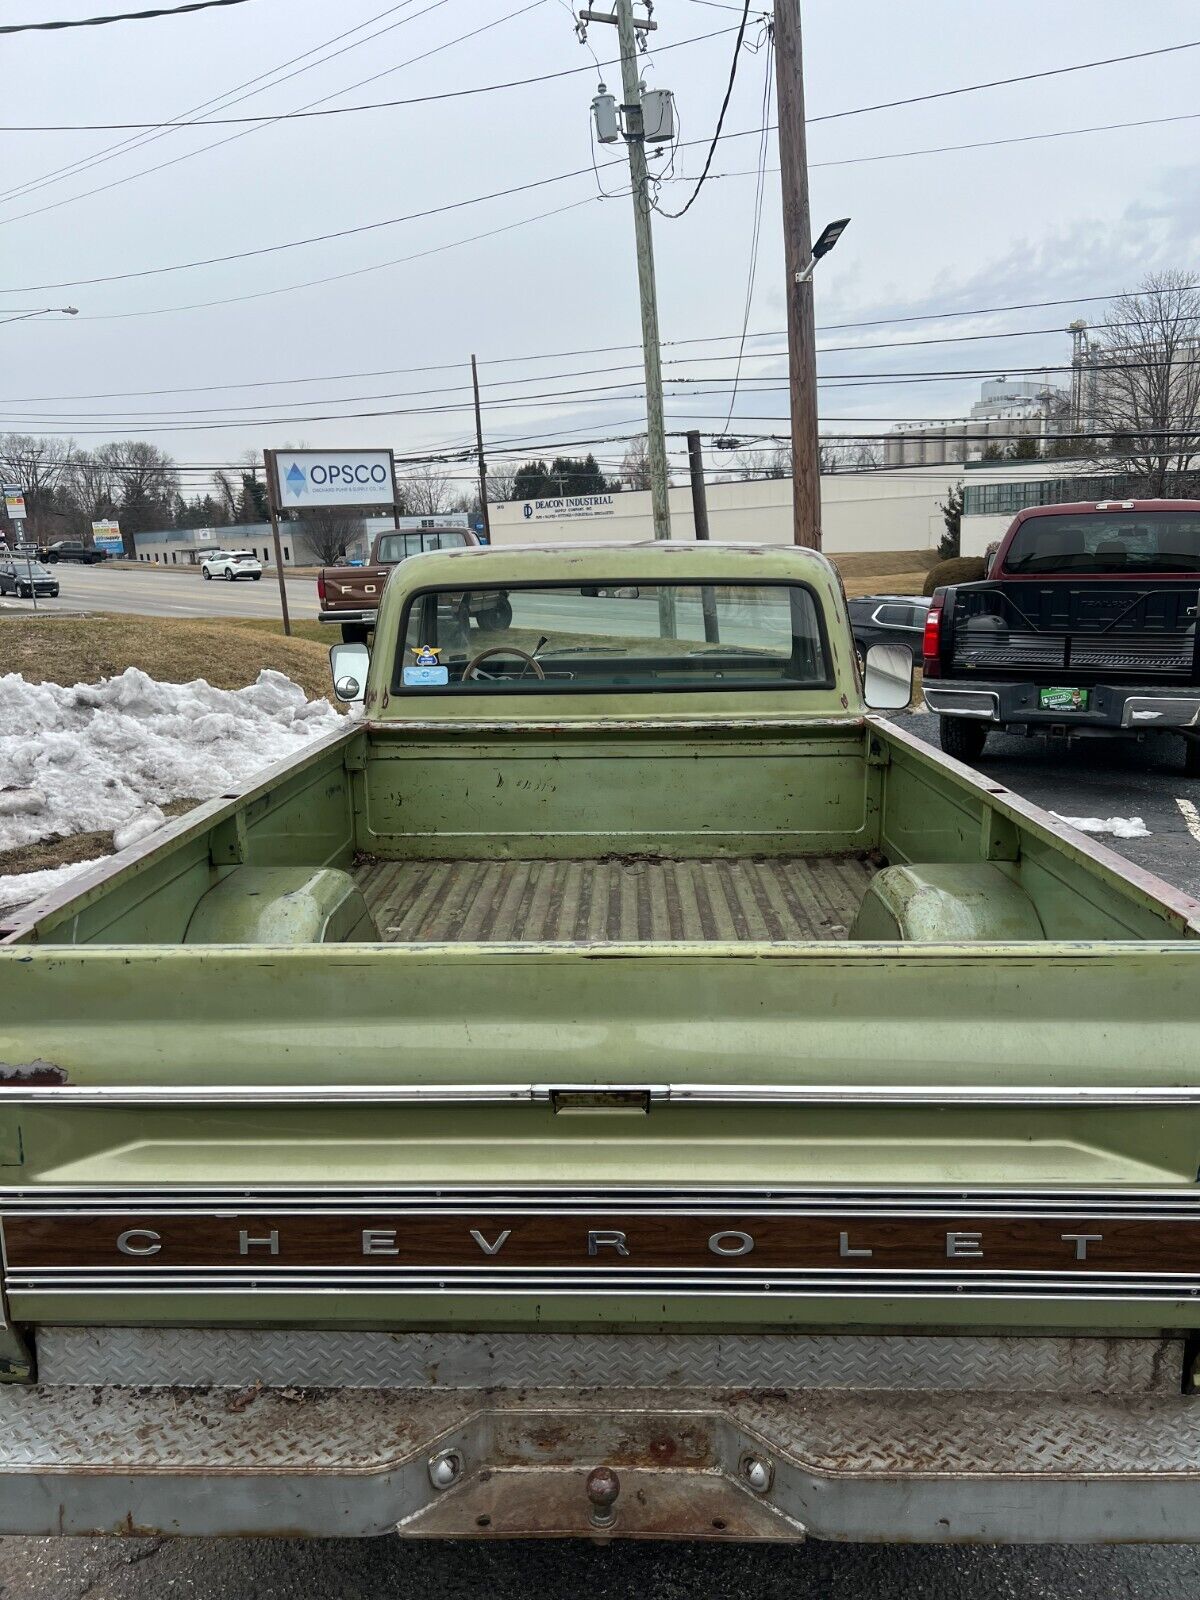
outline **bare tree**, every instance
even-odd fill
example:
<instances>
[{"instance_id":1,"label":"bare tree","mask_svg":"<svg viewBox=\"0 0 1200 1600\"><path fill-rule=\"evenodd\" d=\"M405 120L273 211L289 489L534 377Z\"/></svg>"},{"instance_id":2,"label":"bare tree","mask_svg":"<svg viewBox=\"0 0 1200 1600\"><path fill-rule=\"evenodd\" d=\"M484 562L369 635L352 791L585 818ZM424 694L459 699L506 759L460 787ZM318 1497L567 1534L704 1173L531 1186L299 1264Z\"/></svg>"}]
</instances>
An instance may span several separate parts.
<instances>
[{"instance_id":1,"label":"bare tree","mask_svg":"<svg viewBox=\"0 0 1200 1600\"><path fill-rule=\"evenodd\" d=\"M86 542L90 542L91 522L113 517L117 510L116 491L111 468L97 453L81 450L74 453L63 481L63 489L73 506L80 535Z\"/></svg>"},{"instance_id":2,"label":"bare tree","mask_svg":"<svg viewBox=\"0 0 1200 1600\"><path fill-rule=\"evenodd\" d=\"M1163 496L1170 474L1191 472L1200 460L1200 292L1190 285L1190 275L1174 271L1148 277L1138 290L1113 301L1096 333L1096 341L1088 361L1088 377L1092 390L1090 425L1104 438L1096 452L1097 458L1135 478L1147 496Z\"/></svg>"},{"instance_id":3,"label":"bare tree","mask_svg":"<svg viewBox=\"0 0 1200 1600\"><path fill-rule=\"evenodd\" d=\"M452 497L452 485L444 467L437 463L422 463L406 469L399 481L400 498L406 511L412 515L431 517L441 515L449 509Z\"/></svg>"},{"instance_id":4,"label":"bare tree","mask_svg":"<svg viewBox=\"0 0 1200 1600\"><path fill-rule=\"evenodd\" d=\"M648 490L653 486L647 435L641 433L630 440L623 457L619 476L631 490L640 491Z\"/></svg>"},{"instance_id":5,"label":"bare tree","mask_svg":"<svg viewBox=\"0 0 1200 1600\"><path fill-rule=\"evenodd\" d=\"M297 525L319 564L323 566L335 564L344 557L351 546L365 537L365 525L361 517L350 510L335 506L312 508L300 519Z\"/></svg>"},{"instance_id":6,"label":"bare tree","mask_svg":"<svg viewBox=\"0 0 1200 1600\"><path fill-rule=\"evenodd\" d=\"M514 499L516 468L510 463L504 462L497 466L488 466L488 491L489 503L502 503Z\"/></svg>"},{"instance_id":7,"label":"bare tree","mask_svg":"<svg viewBox=\"0 0 1200 1600\"><path fill-rule=\"evenodd\" d=\"M27 535L35 539L42 538L54 513L53 500L69 471L74 451L73 442L57 438L35 437L12 433L0 434L0 469L6 482L20 485L24 495L28 520Z\"/></svg>"},{"instance_id":8,"label":"bare tree","mask_svg":"<svg viewBox=\"0 0 1200 1600\"><path fill-rule=\"evenodd\" d=\"M217 499L224 515L224 521L228 524L236 523L239 519L238 513L241 484L235 485L230 473L223 469L219 469L213 473L212 481L217 493Z\"/></svg>"},{"instance_id":9,"label":"bare tree","mask_svg":"<svg viewBox=\"0 0 1200 1600\"><path fill-rule=\"evenodd\" d=\"M882 465L882 453L877 443L853 436L845 438L824 438L820 444L820 472L831 473L858 470L864 470Z\"/></svg>"},{"instance_id":10,"label":"bare tree","mask_svg":"<svg viewBox=\"0 0 1200 1600\"><path fill-rule=\"evenodd\" d=\"M126 556L132 560L136 555L136 538L139 533L165 525L172 520L175 502L179 492L179 479L173 459L158 447L141 440L122 440L103 445L95 454L111 473L119 508L122 537Z\"/></svg>"}]
</instances>

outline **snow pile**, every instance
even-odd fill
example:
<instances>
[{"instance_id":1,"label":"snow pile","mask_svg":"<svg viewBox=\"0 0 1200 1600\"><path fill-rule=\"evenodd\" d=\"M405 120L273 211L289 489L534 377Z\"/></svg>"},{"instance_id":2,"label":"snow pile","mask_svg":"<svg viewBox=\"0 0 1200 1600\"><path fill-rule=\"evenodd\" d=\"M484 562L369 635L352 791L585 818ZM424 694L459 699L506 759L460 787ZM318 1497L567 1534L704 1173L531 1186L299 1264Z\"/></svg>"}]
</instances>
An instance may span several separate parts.
<instances>
[{"instance_id":1,"label":"snow pile","mask_svg":"<svg viewBox=\"0 0 1200 1600\"><path fill-rule=\"evenodd\" d=\"M1150 836L1150 832L1141 817L1124 818L1120 817L1101 818L1097 817L1069 817L1053 812L1056 818L1079 831L1092 834L1111 834L1117 838L1128 839Z\"/></svg>"},{"instance_id":2,"label":"snow pile","mask_svg":"<svg viewBox=\"0 0 1200 1600\"><path fill-rule=\"evenodd\" d=\"M136 667L94 685L29 684L20 674L0 675L0 851L59 835L114 830L121 849L163 825L161 806L177 799L207 800L246 783L262 768L293 755L315 737L335 730L343 720L327 700L308 701L302 689L282 673L263 669L254 685L233 691L216 689L202 679L180 685L156 681Z\"/></svg>"},{"instance_id":3,"label":"snow pile","mask_svg":"<svg viewBox=\"0 0 1200 1600\"><path fill-rule=\"evenodd\" d=\"M85 871L94 867L104 858L96 858L59 867L9 876L0 876L0 913L50 895Z\"/></svg>"}]
</instances>

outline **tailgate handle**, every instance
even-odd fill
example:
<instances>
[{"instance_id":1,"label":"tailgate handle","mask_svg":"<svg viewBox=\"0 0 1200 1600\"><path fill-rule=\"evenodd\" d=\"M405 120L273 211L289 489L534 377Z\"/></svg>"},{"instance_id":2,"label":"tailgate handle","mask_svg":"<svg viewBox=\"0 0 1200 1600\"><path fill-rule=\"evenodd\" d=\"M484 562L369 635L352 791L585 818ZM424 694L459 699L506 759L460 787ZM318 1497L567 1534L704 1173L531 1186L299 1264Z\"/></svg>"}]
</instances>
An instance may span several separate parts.
<instances>
[{"instance_id":1,"label":"tailgate handle","mask_svg":"<svg viewBox=\"0 0 1200 1600\"><path fill-rule=\"evenodd\" d=\"M649 1113L652 1099L658 1097L649 1088L629 1087L578 1087L549 1088L548 1097L554 1114L645 1115Z\"/></svg>"}]
</instances>

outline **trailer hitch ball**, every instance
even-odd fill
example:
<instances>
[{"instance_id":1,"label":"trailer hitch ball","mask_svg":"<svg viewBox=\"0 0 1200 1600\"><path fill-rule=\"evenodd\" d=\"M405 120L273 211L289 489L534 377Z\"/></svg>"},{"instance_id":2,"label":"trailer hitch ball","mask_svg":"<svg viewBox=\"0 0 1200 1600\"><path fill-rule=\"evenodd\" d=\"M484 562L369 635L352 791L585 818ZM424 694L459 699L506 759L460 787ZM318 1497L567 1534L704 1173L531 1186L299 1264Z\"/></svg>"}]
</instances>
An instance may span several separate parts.
<instances>
[{"instance_id":1,"label":"trailer hitch ball","mask_svg":"<svg viewBox=\"0 0 1200 1600\"><path fill-rule=\"evenodd\" d=\"M771 1486L773 1478L773 1467L767 1459L748 1453L741 1461L741 1470L744 1480L753 1491L759 1494L765 1493Z\"/></svg>"},{"instance_id":2,"label":"trailer hitch ball","mask_svg":"<svg viewBox=\"0 0 1200 1600\"><path fill-rule=\"evenodd\" d=\"M436 1490L444 1490L453 1486L462 1474L462 1458L457 1452L448 1450L442 1452L430 1459L428 1466L429 1479Z\"/></svg>"},{"instance_id":3,"label":"trailer hitch ball","mask_svg":"<svg viewBox=\"0 0 1200 1600\"><path fill-rule=\"evenodd\" d=\"M598 1467L590 1471L586 1485L586 1493L591 1506L590 1522L594 1528L611 1528L616 1520L615 1504L620 1492L620 1479L612 1468Z\"/></svg>"}]
</instances>

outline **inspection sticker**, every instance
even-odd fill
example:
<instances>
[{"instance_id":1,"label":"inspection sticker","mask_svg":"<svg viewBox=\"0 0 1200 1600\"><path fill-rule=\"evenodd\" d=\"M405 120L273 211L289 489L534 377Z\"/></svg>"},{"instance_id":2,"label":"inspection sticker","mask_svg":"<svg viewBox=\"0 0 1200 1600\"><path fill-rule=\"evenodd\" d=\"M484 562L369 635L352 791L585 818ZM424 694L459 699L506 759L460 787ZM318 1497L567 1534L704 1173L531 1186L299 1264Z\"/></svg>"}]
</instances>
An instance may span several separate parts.
<instances>
[{"instance_id":1,"label":"inspection sticker","mask_svg":"<svg viewBox=\"0 0 1200 1600\"><path fill-rule=\"evenodd\" d=\"M440 647L421 646L410 647L415 658L415 665L405 665L402 674L402 682L405 687L419 687L444 686L448 684L448 668L439 662Z\"/></svg>"}]
</instances>

